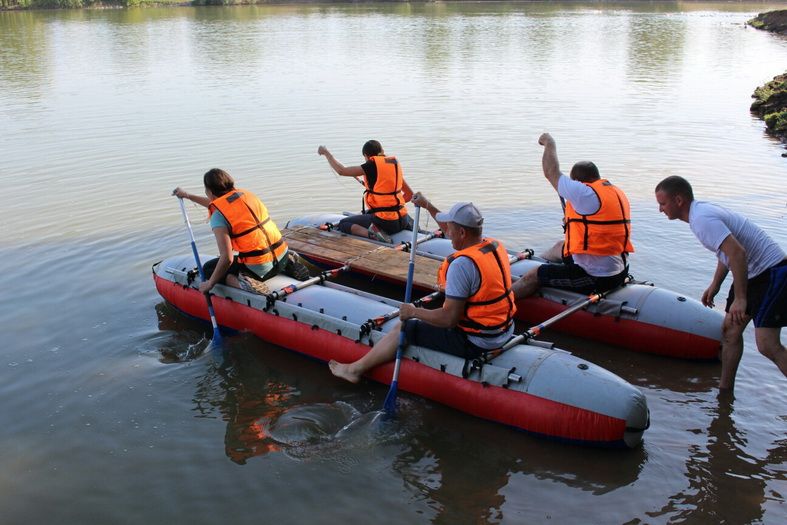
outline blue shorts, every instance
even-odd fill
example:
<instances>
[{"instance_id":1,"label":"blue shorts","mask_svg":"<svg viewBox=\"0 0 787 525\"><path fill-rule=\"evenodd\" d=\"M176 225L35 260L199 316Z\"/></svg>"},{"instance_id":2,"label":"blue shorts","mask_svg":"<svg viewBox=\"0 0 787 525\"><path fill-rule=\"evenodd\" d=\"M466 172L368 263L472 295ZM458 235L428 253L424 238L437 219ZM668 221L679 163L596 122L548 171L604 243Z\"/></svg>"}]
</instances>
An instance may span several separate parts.
<instances>
[{"instance_id":1,"label":"blue shorts","mask_svg":"<svg viewBox=\"0 0 787 525\"><path fill-rule=\"evenodd\" d=\"M787 259L747 281L747 305L746 314L753 317L755 327L776 328L787 326ZM734 283L730 288L725 310L727 313L734 299Z\"/></svg>"}]
</instances>

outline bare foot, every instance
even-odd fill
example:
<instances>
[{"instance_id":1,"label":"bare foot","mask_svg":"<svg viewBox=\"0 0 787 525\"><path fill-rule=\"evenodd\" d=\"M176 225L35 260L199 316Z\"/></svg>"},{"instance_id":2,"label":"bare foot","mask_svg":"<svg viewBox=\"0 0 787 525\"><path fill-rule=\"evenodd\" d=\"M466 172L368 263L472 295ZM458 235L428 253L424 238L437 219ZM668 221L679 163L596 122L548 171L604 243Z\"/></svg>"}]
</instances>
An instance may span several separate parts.
<instances>
[{"instance_id":1,"label":"bare foot","mask_svg":"<svg viewBox=\"0 0 787 525\"><path fill-rule=\"evenodd\" d=\"M352 383L358 383L362 377L360 375L352 373L349 369L349 364L340 363L334 360L330 360L328 365L333 375L340 378L344 379Z\"/></svg>"}]
</instances>

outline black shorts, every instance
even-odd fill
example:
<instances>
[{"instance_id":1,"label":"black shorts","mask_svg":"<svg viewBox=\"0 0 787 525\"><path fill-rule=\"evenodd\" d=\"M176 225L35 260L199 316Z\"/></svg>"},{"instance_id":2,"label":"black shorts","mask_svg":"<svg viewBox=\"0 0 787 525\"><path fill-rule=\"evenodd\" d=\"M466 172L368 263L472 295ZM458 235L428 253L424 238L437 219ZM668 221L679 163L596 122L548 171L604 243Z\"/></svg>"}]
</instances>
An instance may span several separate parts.
<instances>
[{"instance_id":1,"label":"black shorts","mask_svg":"<svg viewBox=\"0 0 787 525\"><path fill-rule=\"evenodd\" d=\"M595 277L590 275L581 267L569 259L559 264L550 263L539 266L537 274L539 285L543 287L550 287L568 290L587 295L594 293L601 293L615 288L623 283L628 273L628 267L619 274L607 277Z\"/></svg>"},{"instance_id":2,"label":"black shorts","mask_svg":"<svg viewBox=\"0 0 787 525\"><path fill-rule=\"evenodd\" d=\"M746 314L754 318L754 327L775 328L787 326L787 259L758 275L747 282L747 303ZM734 283L730 287L725 309L728 313L734 299Z\"/></svg>"},{"instance_id":3,"label":"black shorts","mask_svg":"<svg viewBox=\"0 0 787 525\"><path fill-rule=\"evenodd\" d=\"M390 235L394 234L406 229L412 229L413 225L412 219L408 214L397 220L383 220L370 213L363 213L365 214L352 215L342 219L337 225L337 229L343 233L347 234L351 234L351 226L355 224L368 229L373 223L385 232Z\"/></svg>"},{"instance_id":4,"label":"black shorts","mask_svg":"<svg viewBox=\"0 0 787 525\"><path fill-rule=\"evenodd\" d=\"M403 329L407 343L432 349L467 359L474 359L487 351L471 343L464 332L457 328L441 328L417 319L409 319L403 323Z\"/></svg>"}]
</instances>

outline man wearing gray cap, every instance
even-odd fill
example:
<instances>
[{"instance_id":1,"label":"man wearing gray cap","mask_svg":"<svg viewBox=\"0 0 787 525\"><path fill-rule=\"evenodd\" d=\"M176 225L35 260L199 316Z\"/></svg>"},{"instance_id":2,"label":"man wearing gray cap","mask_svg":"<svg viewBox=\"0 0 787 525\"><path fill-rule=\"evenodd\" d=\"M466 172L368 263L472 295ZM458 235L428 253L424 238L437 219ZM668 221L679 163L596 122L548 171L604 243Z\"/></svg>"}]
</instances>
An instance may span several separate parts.
<instances>
[{"instance_id":1,"label":"man wearing gray cap","mask_svg":"<svg viewBox=\"0 0 787 525\"><path fill-rule=\"evenodd\" d=\"M417 192L413 197L413 203L426 209L435 219L451 241L455 252L444 261L438 273L438 281L445 294L445 300L441 308L430 310L403 303L400 307L400 323L383 337L366 355L352 363L343 364L332 360L328 365L334 375L355 383L369 370L394 359L400 336L400 330L404 330L407 343L430 348L469 359L477 357L487 351L499 348L513 335L513 316L516 310L511 284L510 266L506 250L499 241L482 237L483 216L471 202L456 203L448 213L443 213Z\"/></svg>"}]
</instances>

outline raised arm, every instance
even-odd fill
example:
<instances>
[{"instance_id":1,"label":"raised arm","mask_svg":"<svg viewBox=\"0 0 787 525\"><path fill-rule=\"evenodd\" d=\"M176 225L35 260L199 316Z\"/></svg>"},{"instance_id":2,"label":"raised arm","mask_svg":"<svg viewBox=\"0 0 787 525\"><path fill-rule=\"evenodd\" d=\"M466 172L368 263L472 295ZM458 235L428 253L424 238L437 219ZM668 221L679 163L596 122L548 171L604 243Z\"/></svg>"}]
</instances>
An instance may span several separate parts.
<instances>
[{"instance_id":1,"label":"raised arm","mask_svg":"<svg viewBox=\"0 0 787 525\"><path fill-rule=\"evenodd\" d=\"M360 177L364 176L364 172L361 166L346 167L334 157L326 147L321 145L317 149L318 154L325 157L330 165L338 175L350 177Z\"/></svg>"},{"instance_id":2,"label":"raised arm","mask_svg":"<svg viewBox=\"0 0 787 525\"><path fill-rule=\"evenodd\" d=\"M180 198L191 200L193 202L207 208L210 204L210 200L205 196L194 195L187 192L181 188L177 186L172 194Z\"/></svg>"},{"instance_id":3,"label":"raised arm","mask_svg":"<svg viewBox=\"0 0 787 525\"><path fill-rule=\"evenodd\" d=\"M538 143L544 147L542 159L542 166L544 175L557 192L558 187L558 182L560 175L559 163L556 151L556 144L550 133L543 133L539 138Z\"/></svg>"}]
</instances>

